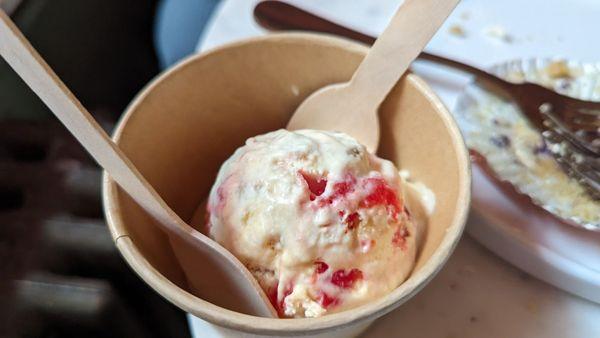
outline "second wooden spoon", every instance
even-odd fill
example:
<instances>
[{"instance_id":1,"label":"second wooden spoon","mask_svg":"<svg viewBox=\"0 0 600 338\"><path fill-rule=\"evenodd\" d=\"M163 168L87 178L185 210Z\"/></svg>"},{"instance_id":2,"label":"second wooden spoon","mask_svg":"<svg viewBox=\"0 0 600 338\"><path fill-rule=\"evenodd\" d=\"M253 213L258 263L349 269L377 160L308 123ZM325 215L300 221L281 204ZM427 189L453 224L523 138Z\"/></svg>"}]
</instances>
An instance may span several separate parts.
<instances>
[{"instance_id":1,"label":"second wooden spoon","mask_svg":"<svg viewBox=\"0 0 600 338\"><path fill-rule=\"evenodd\" d=\"M349 82L331 85L321 88L305 99L297 109L286 127L291 130L308 128L326 130L332 130L344 132L356 138L372 152L377 150L380 134L379 129L378 108L385 98L413 61L419 54L460 0L405 0L400 7L385 30L375 42Z\"/></svg>"}]
</instances>

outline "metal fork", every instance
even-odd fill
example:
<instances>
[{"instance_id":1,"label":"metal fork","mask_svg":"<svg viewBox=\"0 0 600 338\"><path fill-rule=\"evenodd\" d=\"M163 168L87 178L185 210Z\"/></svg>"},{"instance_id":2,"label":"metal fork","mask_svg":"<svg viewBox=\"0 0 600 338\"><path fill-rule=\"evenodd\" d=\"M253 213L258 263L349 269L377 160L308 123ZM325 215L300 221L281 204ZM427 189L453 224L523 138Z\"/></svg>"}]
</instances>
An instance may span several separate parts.
<instances>
[{"instance_id":1,"label":"metal fork","mask_svg":"<svg viewBox=\"0 0 600 338\"><path fill-rule=\"evenodd\" d=\"M514 83L472 66L436 55L422 52L418 59L434 62L472 74L493 88L513 100L533 126L540 131L550 152L568 175L586 188L592 198L600 200L600 102L592 102L578 99L563 95L537 84L528 82ZM273 0L261 1L254 9L255 20L264 27L273 30L300 30L327 33L345 37L371 45L375 38L342 26L283 2Z\"/></svg>"}]
</instances>

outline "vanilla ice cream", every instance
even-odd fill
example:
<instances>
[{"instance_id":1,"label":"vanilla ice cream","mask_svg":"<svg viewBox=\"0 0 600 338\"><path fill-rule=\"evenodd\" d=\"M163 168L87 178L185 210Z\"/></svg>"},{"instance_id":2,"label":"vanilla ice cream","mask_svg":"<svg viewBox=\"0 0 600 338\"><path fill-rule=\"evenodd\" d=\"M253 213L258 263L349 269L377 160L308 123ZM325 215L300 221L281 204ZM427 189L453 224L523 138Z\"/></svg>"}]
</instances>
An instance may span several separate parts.
<instances>
[{"instance_id":1,"label":"vanilla ice cream","mask_svg":"<svg viewBox=\"0 0 600 338\"><path fill-rule=\"evenodd\" d=\"M257 279L282 317L314 317L355 307L389 293L405 280L413 267L417 250L417 235L420 231L405 203L402 190L403 183L395 166L389 161L381 159L371 154L353 138L341 133L307 130L293 131L280 130L251 138L223 164L210 194L207 206L207 228L210 236L229 250L244 263Z\"/></svg>"}]
</instances>

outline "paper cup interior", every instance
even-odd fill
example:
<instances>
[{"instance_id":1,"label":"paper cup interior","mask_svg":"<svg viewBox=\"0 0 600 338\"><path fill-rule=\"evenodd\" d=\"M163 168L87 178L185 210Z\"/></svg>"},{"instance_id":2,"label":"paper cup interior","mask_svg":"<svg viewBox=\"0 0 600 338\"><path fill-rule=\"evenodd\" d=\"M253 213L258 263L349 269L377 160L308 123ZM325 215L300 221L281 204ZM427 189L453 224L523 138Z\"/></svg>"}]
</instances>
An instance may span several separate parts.
<instances>
[{"instance_id":1,"label":"paper cup interior","mask_svg":"<svg viewBox=\"0 0 600 338\"><path fill-rule=\"evenodd\" d=\"M324 85L348 80L367 51L366 47L340 39L308 34L281 34L234 44L203 55L190 58L153 81L131 104L117 128L114 139L169 205L185 220L190 220L196 208L207 196L220 165L249 137L285 127L291 113L306 96ZM107 217L111 231L124 257L137 273L162 295L185 310L218 324L252 331L322 329L380 315L407 299L438 270L450 253L462 231L468 208L470 179L467 154L458 130L448 112L425 84L414 75L406 75L397 86L380 109L382 136L379 155L392 161L401 169L408 169L414 178L424 183L434 191L437 200L434 214L430 219L416 267L410 279L389 296L350 312L330 315L315 319L285 320L250 317L210 305L192 295L177 255L182 257L187 249L183 243L174 243L154 224L153 220L110 180L106 179L104 188ZM182 265L194 263L189 260Z\"/></svg>"}]
</instances>

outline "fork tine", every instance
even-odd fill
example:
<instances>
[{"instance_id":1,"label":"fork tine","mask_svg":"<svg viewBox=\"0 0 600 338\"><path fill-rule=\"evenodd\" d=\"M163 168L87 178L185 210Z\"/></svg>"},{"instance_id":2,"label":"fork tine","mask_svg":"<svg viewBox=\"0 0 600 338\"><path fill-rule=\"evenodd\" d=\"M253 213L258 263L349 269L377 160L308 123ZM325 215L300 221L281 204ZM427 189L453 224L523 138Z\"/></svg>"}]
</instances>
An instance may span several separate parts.
<instances>
[{"instance_id":1,"label":"fork tine","mask_svg":"<svg viewBox=\"0 0 600 338\"><path fill-rule=\"evenodd\" d=\"M597 172L600 172L600 159L587 159L586 157L586 164L587 164L591 167Z\"/></svg>"},{"instance_id":2,"label":"fork tine","mask_svg":"<svg viewBox=\"0 0 600 338\"><path fill-rule=\"evenodd\" d=\"M564 127L560 126L555 130L566 140L574 147L576 148L582 153L588 156L592 156L596 158L600 157L600 151L596 148L589 144L588 144L587 140L584 140L568 131Z\"/></svg>"},{"instance_id":3,"label":"fork tine","mask_svg":"<svg viewBox=\"0 0 600 338\"><path fill-rule=\"evenodd\" d=\"M565 121L558 116L552 104L546 103L539 106L539 112L545 117L544 122L545 127L554 131L559 134L562 138L567 140L570 144L577 148L580 152L592 157L596 158L600 157L600 149L594 146L594 141L589 141L577 136L573 130L565 126ZM593 130L583 130L586 132L595 131Z\"/></svg>"},{"instance_id":4,"label":"fork tine","mask_svg":"<svg viewBox=\"0 0 600 338\"><path fill-rule=\"evenodd\" d=\"M595 200L600 200L600 184L598 180L591 176L589 172L582 168L576 165L569 161L557 159L557 161L566 171L569 176L574 179L580 184L581 184L588 194Z\"/></svg>"},{"instance_id":5,"label":"fork tine","mask_svg":"<svg viewBox=\"0 0 600 338\"><path fill-rule=\"evenodd\" d=\"M600 119L600 110L588 109L587 108L575 107L576 108L578 112L587 116L594 117L597 119Z\"/></svg>"},{"instance_id":6,"label":"fork tine","mask_svg":"<svg viewBox=\"0 0 600 338\"><path fill-rule=\"evenodd\" d=\"M563 137L564 135L552 132L544 134L545 139L551 143L559 145L555 150L551 145L551 153L557 157L560 161L568 163L571 168L577 168L579 172L594 181L600 183L600 167L598 159L591 158L578 152L577 149L573 148L569 141Z\"/></svg>"},{"instance_id":7,"label":"fork tine","mask_svg":"<svg viewBox=\"0 0 600 338\"><path fill-rule=\"evenodd\" d=\"M570 126L575 132L580 130L586 132L593 133L591 132L596 132L598 131L600 127L600 123L597 125L587 122L581 120L577 118L573 119L575 120L566 121L568 122Z\"/></svg>"},{"instance_id":8,"label":"fork tine","mask_svg":"<svg viewBox=\"0 0 600 338\"><path fill-rule=\"evenodd\" d=\"M565 104L562 113L554 112L561 117L569 120L592 125L596 127L600 127L600 110L591 110L567 104Z\"/></svg>"},{"instance_id":9,"label":"fork tine","mask_svg":"<svg viewBox=\"0 0 600 338\"><path fill-rule=\"evenodd\" d=\"M577 152L568 139L564 139L565 134L560 134L554 131L548 130L542 134L544 138L550 145L550 152L567 175L575 180L584 187L591 197L596 200L600 200L600 168L598 159L590 158ZM558 145L558 147L553 147L553 145Z\"/></svg>"}]
</instances>

